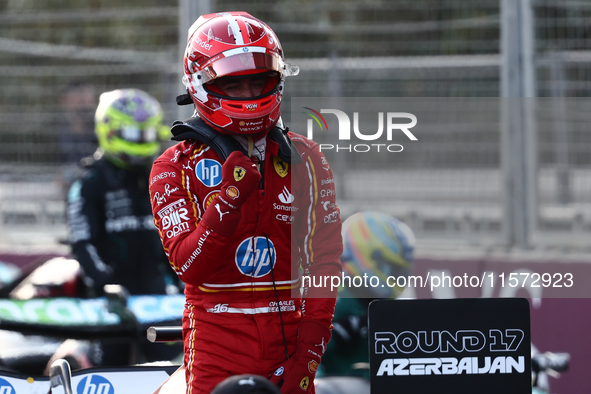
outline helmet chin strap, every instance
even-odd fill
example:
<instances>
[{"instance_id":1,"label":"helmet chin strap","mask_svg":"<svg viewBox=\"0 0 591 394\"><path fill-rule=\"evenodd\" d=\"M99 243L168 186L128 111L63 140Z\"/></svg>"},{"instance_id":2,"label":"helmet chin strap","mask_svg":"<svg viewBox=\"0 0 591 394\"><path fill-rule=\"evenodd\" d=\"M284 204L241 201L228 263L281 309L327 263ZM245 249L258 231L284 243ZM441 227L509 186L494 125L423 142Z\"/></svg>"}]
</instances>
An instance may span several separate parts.
<instances>
[{"instance_id":1,"label":"helmet chin strap","mask_svg":"<svg viewBox=\"0 0 591 394\"><path fill-rule=\"evenodd\" d=\"M254 144L253 138L252 136L248 136L248 157L251 157L253 152Z\"/></svg>"}]
</instances>

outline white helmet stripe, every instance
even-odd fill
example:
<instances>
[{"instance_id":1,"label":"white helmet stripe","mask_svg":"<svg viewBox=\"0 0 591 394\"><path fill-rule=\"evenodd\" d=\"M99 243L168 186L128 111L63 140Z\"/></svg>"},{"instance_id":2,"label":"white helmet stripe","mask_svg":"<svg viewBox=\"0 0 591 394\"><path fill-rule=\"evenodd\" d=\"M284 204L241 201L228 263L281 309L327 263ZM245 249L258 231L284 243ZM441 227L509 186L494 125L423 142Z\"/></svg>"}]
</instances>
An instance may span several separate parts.
<instances>
[{"instance_id":1,"label":"white helmet stripe","mask_svg":"<svg viewBox=\"0 0 591 394\"><path fill-rule=\"evenodd\" d=\"M238 54L242 54L247 52L266 53L266 48L262 47L239 47L241 48L236 48L224 51L223 54L225 57L229 57Z\"/></svg>"},{"instance_id":2,"label":"white helmet stripe","mask_svg":"<svg viewBox=\"0 0 591 394\"><path fill-rule=\"evenodd\" d=\"M231 29L231 34L230 31L228 33L233 35L237 45L244 45L244 41L240 30L241 30L237 22L233 16L226 16L226 20L228 21L228 28Z\"/></svg>"}]
</instances>

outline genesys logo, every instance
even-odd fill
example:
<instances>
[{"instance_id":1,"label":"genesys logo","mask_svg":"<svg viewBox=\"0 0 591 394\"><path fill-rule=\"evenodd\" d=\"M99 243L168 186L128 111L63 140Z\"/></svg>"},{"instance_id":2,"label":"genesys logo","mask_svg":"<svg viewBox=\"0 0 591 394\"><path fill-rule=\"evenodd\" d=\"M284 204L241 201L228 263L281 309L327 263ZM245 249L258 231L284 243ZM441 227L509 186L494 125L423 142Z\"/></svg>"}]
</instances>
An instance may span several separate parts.
<instances>
[{"instance_id":1,"label":"genesys logo","mask_svg":"<svg viewBox=\"0 0 591 394\"><path fill-rule=\"evenodd\" d=\"M151 186L156 182L160 180L172 177L172 178L176 177L176 173L174 172L162 172L162 173L155 175L150 181L150 186Z\"/></svg>"},{"instance_id":2,"label":"genesys logo","mask_svg":"<svg viewBox=\"0 0 591 394\"><path fill-rule=\"evenodd\" d=\"M313 141L315 122L321 132L330 133L326 120L322 114L332 114L336 116L338 123L338 133L334 133L335 142L318 144L321 151L332 150L336 152L362 153L373 152L386 152L395 153L404 151L403 145L396 143L391 143L395 135L399 134L411 141L418 141L417 137L409 130L417 125L417 118L414 114L405 112L379 112L373 115L369 114L363 116L377 116L377 131L360 131L359 121L360 117L359 112L353 112L353 123L346 112L336 109L321 109L317 111L308 107L302 107L308 111L303 113L311 117L307 121L307 137ZM356 140L367 141L367 143L352 143L352 133ZM383 135L385 131L385 139Z\"/></svg>"},{"instance_id":3,"label":"genesys logo","mask_svg":"<svg viewBox=\"0 0 591 394\"><path fill-rule=\"evenodd\" d=\"M85 377L81 379L76 388L76 394L114 394L115 390L111 382L102 376L98 375L91 375Z\"/></svg>"}]
</instances>

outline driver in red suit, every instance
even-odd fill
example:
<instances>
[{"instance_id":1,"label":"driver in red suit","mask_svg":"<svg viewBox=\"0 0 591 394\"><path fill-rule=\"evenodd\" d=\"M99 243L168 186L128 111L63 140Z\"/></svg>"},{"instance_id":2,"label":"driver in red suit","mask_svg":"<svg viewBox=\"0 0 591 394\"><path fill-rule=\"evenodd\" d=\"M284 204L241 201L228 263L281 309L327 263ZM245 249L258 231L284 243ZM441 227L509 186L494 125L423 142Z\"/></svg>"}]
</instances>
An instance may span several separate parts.
<instances>
[{"instance_id":1,"label":"driver in red suit","mask_svg":"<svg viewBox=\"0 0 591 394\"><path fill-rule=\"evenodd\" d=\"M297 75L298 67L285 63L278 38L265 23L243 12L202 15L190 29L184 61L184 83L195 107L195 115L216 131L239 142L247 154L236 150L225 160L209 146L191 137L170 148L154 163L150 177L150 194L155 221L171 265L185 284L186 305L183 320L187 393L208 393L220 382L230 376L249 373L266 377L279 386L282 393L314 393L314 376L330 338L337 290L324 285L326 277L341 275L340 255L342 250L340 213L336 205L333 175L329 165L316 143L300 135L288 133L288 139L272 138L271 129L281 127L280 108L285 76ZM298 150L292 159L280 153L288 140Z\"/></svg>"}]
</instances>

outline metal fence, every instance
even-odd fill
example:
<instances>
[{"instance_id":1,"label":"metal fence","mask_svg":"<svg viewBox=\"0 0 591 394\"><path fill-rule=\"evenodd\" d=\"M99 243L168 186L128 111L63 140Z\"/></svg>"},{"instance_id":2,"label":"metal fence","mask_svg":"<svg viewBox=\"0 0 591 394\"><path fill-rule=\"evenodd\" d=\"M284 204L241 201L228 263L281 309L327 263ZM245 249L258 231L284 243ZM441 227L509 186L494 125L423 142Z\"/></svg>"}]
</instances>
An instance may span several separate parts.
<instances>
[{"instance_id":1,"label":"metal fence","mask_svg":"<svg viewBox=\"0 0 591 394\"><path fill-rule=\"evenodd\" d=\"M0 0L0 236L5 247L55 245L65 236L64 188L77 172L69 156L93 150L93 141L79 141L74 149L63 141L64 130L76 123L87 131L99 92L125 87L136 87L151 93L163 103L167 123L186 115L175 106L175 96L180 93L180 42L184 41L187 9L216 11L244 10L266 21L277 32L289 60L301 66L301 75L287 81L283 115L288 124L291 117L290 100L297 97L501 97L503 0L447 0L237 1L218 0L191 2L65 0L58 2ZM447 249L459 247L510 248L516 243L505 235L510 225L506 216L507 182L503 162L501 131L480 130L476 121L453 130L435 130L432 141L414 157L402 160L381 187L389 188L391 200L358 205L357 200L340 200L344 215L359 209L385 209L411 224L423 245ZM540 105L536 111L535 196L531 197L538 219L528 237L527 246L591 252L585 238L591 235L591 131L587 119L574 108L556 112L556 104L550 109ZM552 0L528 0L533 17L533 57L536 97L589 97L591 92L591 3L584 1ZM340 180L350 196L359 184L345 184L350 179L367 179L361 170Z\"/></svg>"}]
</instances>

